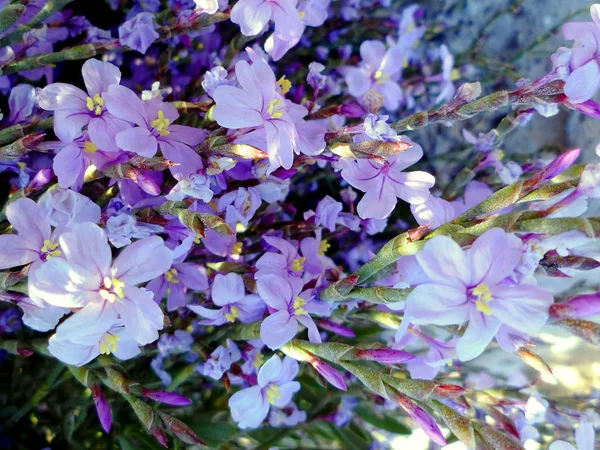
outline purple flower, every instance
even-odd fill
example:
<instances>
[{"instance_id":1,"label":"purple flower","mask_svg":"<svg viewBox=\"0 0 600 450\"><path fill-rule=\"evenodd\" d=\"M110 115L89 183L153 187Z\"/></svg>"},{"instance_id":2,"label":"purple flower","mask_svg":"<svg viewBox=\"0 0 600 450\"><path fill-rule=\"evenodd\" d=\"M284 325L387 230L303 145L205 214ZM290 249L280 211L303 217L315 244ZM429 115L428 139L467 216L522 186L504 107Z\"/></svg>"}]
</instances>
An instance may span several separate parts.
<instances>
[{"instance_id":1,"label":"purple flower","mask_svg":"<svg viewBox=\"0 0 600 450\"><path fill-rule=\"evenodd\" d=\"M333 418L333 421L336 427L342 427L349 423L354 415L354 408L358 405L358 401L355 397L343 396L337 408Z\"/></svg>"},{"instance_id":2,"label":"purple flower","mask_svg":"<svg viewBox=\"0 0 600 450\"><path fill-rule=\"evenodd\" d=\"M315 237L310 237L304 238L301 242L300 247L303 255L306 259L304 266L305 273L309 274L313 276L323 274L326 268L331 267L335 267L335 265L331 259L325 256L325 254L331 245L326 240L322 240L322 230L315 231Z\"/></svg>"},{"instance_id":3,"label":"purple flower","mask_svg":"<svg viewBox=\"0 0 600 450\"><path fill-rule=\"evenodd\" d=\"M87 125L90 138L96 147L108 152L114 152L119 150L112 138L117 130L123 128L123 122L119 119L110 115L105 108L104 94L111 85L118 85L121 78L120 70L114 65L94 59L90 59L83 64L82 73L87 92L69 84L61 83L53 83L43 88L39 95L39 104L42 109L54 111L54 130L56 135L62 142L69 143L81 135L82 128Z\"/></svg>"},{"instance_id":4,"label":"purple flower","mask_svg":"<svg viewBox=\"0 0 600 450\"><path fill-rule=\"evenodd\" d=\"M232 129L253 128L263 133L259 139L266 142L267 151L271 165L270 173L279 167L288 169L292 166L294 152L300 151L297 148L298 134L294 125L294 121L288 112L288 105L278 89L273 71L262 59L256 58L251 66L245 61L239 61L236 65L236 76L241 88L224 85L218 86L213 93L213 97L216 103L213 114L215 119L221 126ZM289 82L283 79L279 82L286 93L289 88Z\"/></svg>"},{"instance_id":5,"label":"purple flower","mask_svg":"<svg viewBox=\"0 0 600 450\"><path fill-rule=\"evenodd\" d=\"M167 295L167 311L173 311L186 305L186 295L189 290L201 291L202 292L208 290L208 281L205 269L200 265L189 262L176 262L171 268L162 275L148 283L147 289L153 292L155 301L160 301L166 293ZM185 259L181 257L175 260L178 261Z\"/></svg>"},{"instance_id":6,"label":"purple flower","mask_svg":"<svg viewBox=\"0 0 600 450\"><path fill-rule=\"evenodd\" d=\"M260 335L263 342L271 349L277 349L292 339L298 333L298 321L308 329L308 335L311 342L321 343L321 338L313 319L309 316L309 312L313 312L312 304L313 294L309 291L301 292L304 283L301 279L295 278L285 279L275 275L267 275L257 280L257 289L260 296L268 306L270 314L261 324Z\"/></svg>"},{"instance_id":7,"label":"purple flower","mask_svg":"<svg viewBox=\"0 0 600 450\"><path fill-rule=\"evenodd\" d=\"M59 186L63 188L70 188L79 191L83 185L85 173L89 166L93 164L97 168L101 170L110 165L120 163L125 161L130 158L123 152L105 152L98 148L90 139L87 131L80 136L61 148L54 158L52 168L58 179ZM126 122L115 122L115 131L129 128Z\"/></svg>"},{"instance_id":8,"label":"purple flower","mask_svg":"<svg viewBox=\"0 0 600 450\"><path fill-rule=\"evenodd\" d=\"M36 95L35 88L28 84L19 84L11 89L8 104L9 102L10 113L7 121L11 124L15 124L24 121L30 117L35 109L37 100Z\"/></svg>"},{"instance_id":9,"label":"purple flower","mask_svg":"<svg viewBox=\"0 0 600 450\"><path fill-rule=\"evenodd\" d=\"M281 408L286 406L291 400L294 393L300 390L300 383L292 380L297 376L299 368L297 361L289 357L285 357L282 362L279 356L275 355L263 365L258 373L258 384L235 393L229 400L229 405L233 419L241 429L257 428L268 415L271 405Z\"/></svg>"},{"instance_id":10,"label":"purple flower","mask_svg":"<svg viewBox=\"0 0 600 450\"><path fill-rule=\"evenodd\" d=\"M272 427L294 427L301 423L305 422L307 418L306 412L298 409L297 405L292 401L282 409L274 407L270 409L269 420L269 425Z\"/></svg>"},{"instance_id":11,"label":"purple flower","mask_svg":"<svg viewBox=\"0 0 600 450\"><path fill-rule=\"evenodd\" d=\"M228 339L226 341L226 346L221 345L215 349L206 362L197 367L198 372L215 380L220 380L223 376L231 367L231 365L241 359L241 353L237 345L232 340Z\"/></svg>"},{"instance_id":12,"label":"purple flower","mask_svg":"<svg viewBox=\"0 0 600 450\"><path fill-rule=\"evenodd\" d=\"M362 219L382 219L388 216L393 210L399 198L411 204L420 204L426 201L429 196L429 189L435 184L435 177L423 171L403 172L403 170L419 161L423 155L422 147L411 142L413 146L404 152L387 157L387 161L382 164L373 160L367 159L354 160L349 158L341 158L340 163L342 170L342 177L355 188L362 190L365 194L357 206L357 212Z\"/></svg>"},{"instance_id":13,"label":"purple flower","mask_svg":"<svg viewBox=\"0 0 600 450\"><path fill-rule=\"evenodd\" d=\"M149 47L159 38L159 34L155 30L155 26L153 22L154 15L149 12L141 12L131 19L123 23L119 28L119 39L121 43L143 54L145 54Z\"/></svg>"},{"instance_id":14,"label":"purple flower","mask_svg":"<svg viewBox=\"0 0 600 450\"><path fill-rule=\"evenodd\" d=\"M271 19L275 25L275 34L279 39L290 41L296 40L296 43L300 38L304 28L298 11L296 8L297 0L240 0L234 6L231 11L231 21L239 25L242 33L246 36L253 36L259 34Z\"/></svg>"},{"instance_id":15,"label":"purple flower","mask_svg":"<svg viewBox=\"0 0 600 450\"><path fill-rule=\"evenodd\" d=\"M565 39L576 41L571 49L561 48L552 55L555 73L565 81L564 92L569 99L570 103L575 104L583 103L591 99L600 86L600 67L597 59L600 54L600 4L595 4L590 7L590 12L593 22L574 22L564 24L562 30Z\"/></svg>"},{"instance_id":16,"label":"purple flower","mask_svg":"<svg viewBox=\"0 0 600 450\"><path fill-rule=\"evenodd\" d=\"M152 293L135 286L158 276L168 270L172 262L172 253L159 237L150 237L136 242L125 248L112 264L111 251L104 231L92 223L76 224L71 231L62 234L59 240L61 254L48 260L31 273L29 293L33 301L46 302L55 306L80 309L57 328L57 333L51 338L49 350L60 359L70 364L83 365L102 352L115 353L118 339L123 338L125 343L121 355L129 355L135 344L142 345L152 342L158 338L158 330L162 329L164 316L159 306L154 302Z\"/></svg>"},{"instance_id":17,"label":"purple flower","mask_svg":"<svg viewBox=\"0 0 600 450\"><path fill-rule=\"evenodd\" d=\"M405 317L418 324L461 325L470 321L457 346L457 355L463 361L471 360L481 354L496 334L501 325L505 324L527 333L536 332L544 325L548 317L548 310L553 301L552 295L547 291L534 285L523 284L511 285L503 282L513 271L521 259L524 246L519 238L493 227L477 239L469 250L464 251L456 242L445 236L437 236L428 241L423 249L416 256L417 262L429 280L412 291L406 302Z\"/></svg>"},{"instance_id":18,"label":"purple flower","mask_svg":"<svg viewBox=\"0 0 600 450\"><path fill-rule=\"evenodd\" d=\"M308 65L309 72L307 76L307 83L315 90L319 90L324 89L327 78L326 76L321 74L325 69L325 66L317 62L313 62Z\"/></svg>"},{"instance_id":19,"label":"purple flower","mask_svg":"<svg viewBox=\"0 0 600 450\"><path fill-rule=\"evenodd\" d=\"M207 319L202 321L203 324L222 325L226 323L233 323L238 319L243 323L250 323L261 319L264 313L265 306L259 296L252 294L246 296L243 280L240 275L234 273L230 273L226 275L217 274L214 280L211 294L212 302L220 308L216 310L209 309L198 305L189 305L188 308Z\"/></svg>"},{"instance_id":20,"label":"purple flower","mask_svg":"<svg viewBox=\"0 0 600 450\"><path fill-rule=\"evenodd\" d=\"M211 179L203 173L192 173L186 178L179 181L166 197L168 200L177 201L183 200L184 198L189 197L199 199L207 203L212 200L214 193L211 189Z\"/></svg>"},{"instance_id":21,"label":"purple flower","mask_svg":"<svg viewBox=\"0 0 600 450\"><path fill-rule=\"evenodd\" d=\"M383 97L385 108L393 112L399 107L403 94L398 82L401 75L403 56L400 49L393 47L386 49L384 42L369 40L362 43L360 47L360 53L362 60L360 66L347 68L345 75L345 79L350 94L357 98L362 99L369 89L374 89Z\"/></svg>"},{"instance_id":22,"label":"purple flower","mask_svg":"<svg viewBox=\"0 0 600 450\"><path fill-rule=\"evenodd\" d=\"M140 222L132 215L128 213L123 213L110 217L106 222L106 230L109 241L114 247L119 248L131 244L132 239L140 239L145 238L163 231L163 227L158 225L151 224Z\"/></svg>"},{"instance_id":23,"label":"purple flower","mask_svg":"<svg viewBox=\"0 0 600 450\"><path fill-rule=\"evenodd\" d=\"M107 110L116 117L135 123L137 127L130 128L116 133L115 138L117 145L124 150L136 153L145 157L151 157L155 155L159 147L166 158L179 164L171 168L171 172L179 179L187 177L203 167L202 159L192 148L203 141L207 134L204 130L172 124L179 116L175 107L156 98L144 102L132 91L124 86L112 85L105 96Z\"/></svg>"},{"instance_id":24,"label":"purple flower","mask_svg":"<svg viewBox=\"0 0 600 450\"><path fill-rule=\"evenodd\" d=\"M256 188L252 187L247 188L241 187L239 189L226 193L219 199L218 206L219 211L225 210L226 214L225 218L228 223L235 223L240 222L243 226L247 227L250 221L262 203L260 193Z\"/></svg>"},{"instance_id":25,"label":"purple flower","mask_svg":"<svg viewBox=\"0 0 600 450\"><path fill-rule=\"evenodd\" d=\"M259 279L267 275L274 274L283 278L294 277L301 277L304 271L304 265L306 258L299 255L296 247L283 239L277 237L263 236L263 239L271 246L278 250L281 253L271 252L267 252L257 261L255 265L258 270L255 275L255 279Z\"/></svg>"}]
</instances>

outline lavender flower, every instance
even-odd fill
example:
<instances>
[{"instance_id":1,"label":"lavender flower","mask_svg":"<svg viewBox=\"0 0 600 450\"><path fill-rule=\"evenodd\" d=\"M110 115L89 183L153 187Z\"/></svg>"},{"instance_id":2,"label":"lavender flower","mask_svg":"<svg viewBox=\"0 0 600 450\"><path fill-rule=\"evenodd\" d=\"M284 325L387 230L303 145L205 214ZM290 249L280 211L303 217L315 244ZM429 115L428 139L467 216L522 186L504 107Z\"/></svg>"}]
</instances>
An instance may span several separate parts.
<instances>
[{"instance_id":1,"label":"lavender flower","mask_svg":"<svg viewBox=\"0 0 600 450\"><path fill-rule=\"evenodd\" d=\"M121 43L143 54L145 54L149 47L159 38L159 34L155 31L155 27L153 21L154 15L149 12L141 12L131 19L123 23L119 28L119 38Z\"/></svg>"},{"instance_id":2,"label":"lavender flower","mask_svg":"<svg viewBox=\"0 0 600 450\"><path fill-rule=\"evenodd\" d=\"M225 323L233 323L238 319L243 323L250 323L259 320L264 314L265 306L260 297L252 294L246 295L243 281L240 275L233 273L225 275L217 274L214 280L211 293L211 297L214 304L220 308L216 310L208 309L199 305L189 305L188 308L206 319L201 322L205 324L222 325Z\"/></svg>"},{"instance_id":3,"label":"lavender flower","mask_svg":"<svg viewBox=\"0 0 600 450\"><path fill-rule=\"evenodd\" d=\"M423 152L420 146L414 144L411 148L401 153L391 156L382 164L370 159L355 160L348 158L341 158L340 163L342 170L342 177L355 188L362 190L365 194L359 203L357 209L359 216L364 219L370 218L381 219L387 217L393 210L397 202L398 197L412 204L420 204L426 201L429 196L429 190L435 183L434 177L427 173L419 171L409 172L402 172L408 167L414 164L422 158Z\"/></svg>"},{"instance_id":4,"label":"lavender flower","mask_svg":"<svg viewBox=\"0 0 600 450\"><path fill-rule=\"evenodd\" d=\"M553 302L553 297L548 291L534 285L524 284L512 285L504 281L512 272L522 257L523 245L520 239L499 229L491 229L478 238L467 252L448 237L440 236L433 237L416 256L417 262L429 280L417 286L411 293L406 302L405 317L418 324L460 325L469 319L469 325L457 344L457 353L460 360L467 361L480 355L497 333L501 325L505 324L528 333L534 333L544 325L548 317L548 308Z\"/></svg>"},{"instance_id":5,"label":"lavender flower","mask_svg":"<svg viewBox=\"0 0 600 450\"><path fill-rule=\"evenodd\" d=\"M271 405L281 408L286 406L291 400L294 393L300 390L300 383L293 381L299 370L298 364L293 358L285 357L282 362L279 357L275 355L264 364L258 373L258 384L235 393L229 400L232 417L239 427L243 429L252 428L257 428L268 415Z\"/></svg>"}]
</instances>

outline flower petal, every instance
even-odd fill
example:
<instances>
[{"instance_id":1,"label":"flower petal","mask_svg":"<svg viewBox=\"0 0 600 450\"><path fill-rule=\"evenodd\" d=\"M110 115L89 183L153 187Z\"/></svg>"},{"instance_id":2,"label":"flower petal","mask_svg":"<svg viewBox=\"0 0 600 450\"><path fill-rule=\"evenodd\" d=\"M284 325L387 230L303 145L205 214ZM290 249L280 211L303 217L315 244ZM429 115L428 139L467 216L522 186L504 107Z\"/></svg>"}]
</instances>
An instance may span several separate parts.
<instances>
[{"instance_id":1,"label":"flower petal","mask_svg":"<svg viewBox=\"0 0 600 450\"><path fill-rule=\"evenodd\" d=\"M153 279L163 274L170 269L173 261L172 251L166 247L163 240L157 236L153 236L147 238L141 239L126 247L114 261L113 268L116 272L115 276L127 285L133 286Z\"/></svg>"},{"instance_id":2,"label":"flower petal","mask_svg":"<svg viewBox=\"0 0 600 450\"><path fill-rule=\"evenodd\" d=\"M290 316L286 310L281 310L271 315L264 320L261 325L260 334L263 343L273 350L278 348L291 340L297 334L298 328L298 323L296 319Z\"/></svg>"}]
</instances>

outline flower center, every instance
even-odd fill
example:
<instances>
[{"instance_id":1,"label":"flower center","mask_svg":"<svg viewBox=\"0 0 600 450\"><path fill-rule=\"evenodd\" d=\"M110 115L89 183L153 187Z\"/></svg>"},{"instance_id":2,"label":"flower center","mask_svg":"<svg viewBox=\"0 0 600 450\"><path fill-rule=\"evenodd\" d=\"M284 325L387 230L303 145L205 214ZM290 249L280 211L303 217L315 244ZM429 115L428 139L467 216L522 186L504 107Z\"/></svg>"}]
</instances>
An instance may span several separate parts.
<instances>
[{"instance_id":1,"label":"flower center","mask_svg":"<svg viewBox=\"0 0 600 450\"><path fill-rule=\"evenodd\" d=\"M150 125L162 136L166 136L170 134L170 133L167 129L170 124L170 120L164 117L164 114L162 110L158 110L158 116L156 120L152 121Z\"/></svg>"},{"instance_id":2,"label":"flower center","mask_svg":"<svg viewBox=\"0 0 600 450\"><path fill-rule=\"evenodd\" d=\"M264 356L262 353L258 353L255 357L255 358L252 364L257 369L263 365L264 361Z\"/></svg>"},{"instance_id":3,"label":"flower center","mask_svg":"<svg viewBox=\"0 0 600 450\"><path fill-rule=\"evenodd\" d=\"M282 117L283 113L282 108L279 107L282 105L282 101L279 99L271 99L268 104L267 113L269 114L270 118L275 119Z\"/></svg>"},{"instance_id":4,"label":"flower center","mask_svg":"<svg viewBox=\"0 0 600 450\"><path fill-rule=\"evenodd\" d=\"M291 267L294 272L298 272L302 271L304 267L304 263L306 259L305 257L295 258L291 263Z\"/></svg>"},{"instance_id":5,"label":"flower center","mask_svg":"<svg viewBox=\"0 0 600 450\"><path fill-rule=\"evenodd\" d=\"M373 77L377 85L378 84L382 84L390 80L389 75L386 73L380 70L379 70L375 72Z\"/></svg>"},{"instance_id":6,"label":"flower center","mask_svg":"<svg viewBox=\"0 0 600 450\"><path fill-rule=\"evenodd\" d=\"M95 154L98 149L91 141L87 140L84 143L82 151L85 153L91 154Z\"/></svg>"},{"instance_id":7,"label":"flower center","mask_svg":"<svg viewBox=\"0 0 600 450\"><path fill-rule=\"evenodd\" d=\"M114 303L118 298L120 299L124 298L124 294L123 289L126 286L123 282L115 278L105 277L103 281L103 287L99 291L100 296L105 300Z\"/></svg>"},{"instance_id":8,"label":"flower center","mask_svg":"<svg viewBox=\"0 0 600 450\"><path fill-rule=\"evenodd\" d=\"M100 353L107 355L115 352L117 347L117 343L120 339L118 335L113 335L107 332L103 337L99 344L100 348Z\"/></svg>"},{"instance_id":9,"label":"flower center","mask_svg":"<svg viewBox=\"0 0 600 450\"><path fill-rule=\"evenodd\" d=\"M475 299L476 309L486 315L490 315L492 312L489 302L492 300L492 295L488 286L484 284L480 284L470 291L472 295Z\"/></svg>"},{"instance_id":10,"label":"flower center","mask_svg":"<svg viewBox=\"0 0 600 450\"><path fill-rule=\"evenodd\" d=\"M239 309L235 306L230 306L229 308L229 312L225 314L225 317L227 321L232 323L235 322L236 318L239 317Z\"/></svg>"},{"instance_id":11,"label":"flower center","mask_svg":"<svg viewBox=\"0 0 600 450\"><path fill-rule=\"evenodd\" d=\"M276 385L270 385L267 390L266 394L268 400L270 404L274 405L275 401L281 398L281 397L278 386Z\"/></svg>"},{"instance_id":12,"label":"flower center","mask_svg":"<svg viewBox=\"0 0 600 450\"><path fill-rule=\"evenodd\" d=\"M95 94L94 97L87 97L86 101L86 105L89 111L93 111L96 115L101 115L104 105L104 101L99 94Z\"/></svg>"},{"instance_id":13,"label":"flower center","mask_svg":"<svg viewBox=\"0 0 600 450\"><path fill-rule=\"evenodd\" d=\"M306 310L302 307L306 304L306 300L298 296L297 295L294 299L293 307L294 309L294 315L306 315L308 314Z\"/></svg>"},{"instance_id":14,"label":"flower center","mask_svg":"<svg viewBox=\"0 0 600 450\"><path fill-rule=\"evenodd\" d=\"M233 246L231 252L232 255L241 255L243 246L242 242L236 242Z\"/></svg>"},{"instance_id":15,"label":"flower center","mask_svg":"<svg viewBox=\"0 0 600 450\"><path fill-rule=\"evenodd\" d=\"M276 84L280 89L280 93L283 95L287 94L290 90L292 85L290 81L286 79L284 74L276 83Z\"/></svg>"},{"instance_id":16,"label":"flower center","mask_svg":"<svg viewBox=\"0 0 600 450\"><path fill-rule=\"evenodd\" d=\"M319 244L318 254L322 256L324 256L329 248L330 248L330 245L326 240L322 240Z\"/></svg>"},{"instance_id":17,"label":"flower center","mask_svg":"<svg viewBox=\"0 0 600 450\"><path fill-rule=\"evenodd\" d=\"M167 282L175 284L179 283L179 279L177 278L178 274L178 271L174 268L172 268L164 274L164 277Z\"/></svg>"},{"instance_id":18,"label":"flower center","mask_svg":"<svg viewBox=\"0 0 600 450\"><path fill-rule=\"evenodd\" d=\"M61 251L56 249L59 247L59 243L53 243L52 241L48 240L44 240L43 245L40 251L45 255L45 259L47 260L52 257L57 257L61 255Z\"/></svg>"}]
</instances>

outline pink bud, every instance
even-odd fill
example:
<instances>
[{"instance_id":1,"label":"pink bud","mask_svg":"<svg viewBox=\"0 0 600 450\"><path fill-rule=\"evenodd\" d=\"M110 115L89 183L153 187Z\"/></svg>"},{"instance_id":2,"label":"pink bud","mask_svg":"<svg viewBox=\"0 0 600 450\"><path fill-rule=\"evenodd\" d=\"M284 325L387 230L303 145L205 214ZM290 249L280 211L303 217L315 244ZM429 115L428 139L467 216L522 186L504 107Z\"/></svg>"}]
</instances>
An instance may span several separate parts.
<instances>
[{"instance_id":1,"label":"pink bud","mask_svg":"<svg viewBox=\"0 0 600 450\"><path fill-rule=\"evenodd\" d=\"M47 184L52 180L53 174L52 169L48 168L39 170L26 188L26 191L29 192L39 189Z\"/></svg>"},{"instance_id":2,"label":"pink bud","mask_svg":"<svg viewBox=\"0 0 600 450\"><path fill-rule=\"evenodd\" d=\"M401 394L399 394L394 398L424 432L428 435L431 440L440 445L444 446L446 445L446 441L438 426L432 417L424 410L407 397Z\"/></svg>"},{"instance_id":3,"label":"pink bud","mask_svg":"<svg viewBox=\"0 0 600 450\"><path fill-rule=\"evenodd\" d=\"M112 419L110 407L106 398L101 390L99 386L91 386L92 393L92 397L94 401L98 417L101 425L105 432L109 434L111 427L111 423Z\"/></svg>"},{"instance_id":4,"label":"pink bud","mask_svg":"<svg viewBox=\"0 0 600 450\"><path fill-rule=\"evenodd\" d=\"M168 448L166 441L166 436L164 432L161 428L154 428L150 430L151 433L156 439L163 447Z\"/></svg>"},{"instance_id":5,"label":"pink bud","mask_svg":"<svg viewBox=\"0 0 600 450\"><path fill-rule=\"evenodd\" d=\"M154 195L159 195L161 192L160 188L158 185L150 175L141 170L134 169L130 175L133 180L138 184L140 188L149 194Z\"/></svg>"},{"instance_id":6,"label":"pink bud","mask_svg":"<svg viewBox=\"0 0 600 450\"><path fill-rule=\"evenodd\" d=\"M434 388L433 393L439 397L450 398L457 397L463 395L466 391L466 389L458 385L442 383L438 383L436 387Z\"/></svg>"},{"instance_id":7,"label":"pink bud","mask_svg":"<svg viewBox=\"0 0 600 450\"><path fill-rule=\"evenodd\" d=\"M412 354L404 351L385 348L377 349L357 350L356 354L358 358L363 360L374 361L385 364L398 364L410 361L416 357Z\"/></svg>"},{"instance_id":8,"label":"pink bud","mask_svg":"<svg viewBox=\"0 0 600 450\"><path fill-rule=\"evenodd\" d=\"M187 398L181 395L175 393L169 392L159 391L143 388L142 387L141 394L145 397L166 404L176 406L186 406L191 404L191 401Z\"/></svg>"},{"instance_id":9,"label":"pink bud","mask_svg":"<svg viewBox=\"0 0 600 450\"><path fill-rule=\"evenodd\" d=\"M344 380L341 374L335 369L328 364L317 358L313 356L308 361L318 373L324 377L327 381L335 387L346 392L347 388Z\"/></svg>"},{"instance_id":10,"label":"pink bud","mask_svg":"<svg viewBox=\"0 0 600 450\"><path fill-rule=\"evenodd\" d=\"M346 104L341 106L340 111L341 114L349 118L360 118L364 116L366 112L360 105L354 104Z\"/></svg>"}]
</instances>

